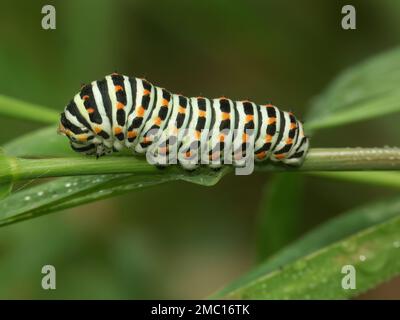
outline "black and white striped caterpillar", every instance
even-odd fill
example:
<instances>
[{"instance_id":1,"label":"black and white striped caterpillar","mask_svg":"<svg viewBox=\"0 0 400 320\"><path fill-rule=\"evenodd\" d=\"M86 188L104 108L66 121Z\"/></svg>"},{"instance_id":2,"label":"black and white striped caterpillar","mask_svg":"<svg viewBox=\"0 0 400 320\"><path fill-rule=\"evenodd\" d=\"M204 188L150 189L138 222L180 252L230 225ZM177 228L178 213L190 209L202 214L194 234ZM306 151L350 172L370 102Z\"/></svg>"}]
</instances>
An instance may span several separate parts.
<instances>
[{"instance_id":1,"label":"black and white striped caterpillar","mask_svg":"<svg viewBox=\"0 0 400 320\"><path fill-rule=\"evenodd\" d=\"M224 97L213 99L201 97L188 98L182 95L173 94L162 88L153 85L146 80L113 73L98 81L94 81L90 84L83 86L66 107L62 115L58 131L69 138L71 146L75 151L90 155L100 156L127 147L140 154L151 152L156 164L179 163L186 169L193 169L199 164L208 164L213 167L218 167L229 162L235 166L243 166L246 157L251 156L257 161L269 160L292 165L300 165L303 161L309 146L308 138L304 134L302 123L291 113L280 110L271 104L259 105L249 101L233 101Z\"/></svg>"}]
</instances>

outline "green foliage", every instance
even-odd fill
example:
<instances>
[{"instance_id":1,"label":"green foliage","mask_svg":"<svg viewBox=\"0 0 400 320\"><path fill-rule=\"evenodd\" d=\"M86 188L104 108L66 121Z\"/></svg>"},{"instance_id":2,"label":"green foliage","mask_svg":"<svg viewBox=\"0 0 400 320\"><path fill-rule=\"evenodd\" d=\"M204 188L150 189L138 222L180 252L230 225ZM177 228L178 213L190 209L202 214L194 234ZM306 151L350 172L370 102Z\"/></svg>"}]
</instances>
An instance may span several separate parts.
<instances>
[{"instance_id":1,"label":"green foliage","mask_svg":"<svg viewBox=\"0 0 400 320\"><path fill-rule=\"evenodd\" d=\"M268 258L254 269L213 296L217 297L246 299L333 298L338 299L352 297L400 273L399 239L400 229L400 199L375 203L359 209L352 210L317 228L298 240L293 241L298 234L301 217L298 208L302 202L301 186L305 177L289 174L276 177L274 182L267 185L260 210L259 239L259 256ZM52 125L18 138L5 145L0 153L0 198L5 197L0 203L0 226L6 225L132 191L171 181L182 180L207 186L215 185L229 169L217 171L202 168L191 174L175 168L161 170L144 164L143 160L131 160L132 168L137 169L134 173L104 174L68 177L79 172L81 158L70 150L66 140L56 134L57 113L45 108L0 95L0 114ZM400 94L397 88L400 78L400 49L390 52L371 59L343 73L312 105L306 121L308 130L314 130L342 125L400 111ZM399 172L339 172L329 173L315 171L314 175L381 186L399 187ZM352 264L359 270L356 290L343 290L340 285L342 276L341 267L346 264ZM59 174L68 176L37 184L37 178L45 177L47 172L53 170L57 161L68 159L73 170L65 166ZM109 162L105 161L100 163L112 165L118 162L128 165L125 157L114 156ZM13 194L9 195L16 178L33 178L16 185ZM306 163L318 167L318 157ZM25 163L25 176L17 169ZM336 163L325 157L335 171ZM352 159L345 159L350 165Z\"/></svg>"},{"instance_id":2,"label":"green foliage","mask_svg":"<svg viewBox=\"0 0 400 320\"><path fill-rule=\"evenodd\" d=\"M346 292L340 288L339 270L337 264L327 269L327 274L323 269L328 266L319 263L325 259L329 265L329 259L351 257L340 252L342 243L331 244L345 237L356 246L359 240L358 235L350 236L369 226L373 229L368 231L369 237L361 237L366 244L378 241L382 234L380 230L392 229L392 224L376 227L376 233L373 226L385 220L387 216L398 215L400 211L397 201L391 206L385 202L372 205L360 211L350 212L349 219L335 220L330 224L316 230L294 244L280 251L240 279L232 283L212 297L245 298L343 298L363 292L374 284L385 281L389 274L392 276L400 273L399 264L390 265L389 261L382 268L369 278L363 278L363 284L357 291ZM307 130L315 131L322 128L333 127L391 113L400 111L400 97L397 87L400 80L400 48L371 59L346 71L335 80L329 88L316 99L309 111L306 123ZM275 206L274 203L281 203L279 212L282 216L278 215L271 217L267 215L272 209L262 211L259 218L262 223L260 239L266 243L258 244L262 251L272 251L278 247L274 243L281 230L283 239L288 235L284 233L295 229L298 217L296 212L287 208L279 185L275 185L276 191L272 190L268 193L275 193L275 197L269 197L265 208ZM398 172L322 172L314 171L313 175L372 185L399 188L400 176ZM384 255L396 256L397 251L383 240L378 251ZM312 268L321 269L319 273L315 269L311 270L317 273L317 279L324 283L317 288L312 273L305 273ZM313 253L317 256L310 263L306 256ZM282 221L288 222L284 232L281 227ZM366 265L381 258L376 255ZM325 254L322 248L326 246L329 253ZM279 269L289 263L288 269ZM328 283L336 287L329 287ZM268 231L271 235L265 235Z\"/></svg>"},{"instance_id":3,"label":"green foliage","mask_svg":"<svg viewBox=\"0 0 400 320\"><path fill-rule=\"evenodd\" d=\"M398 189L400 186L400 173L395 171L380 172L366 171L359 172L313 172L309 174L313 175L333 179L337 179L345 181L354 182L365 184L385 187Z\"/></svg>"},{"instance_id":4,"label":"green foliage","mask_svg":"<svg viewBox=\"0 0 400 320\"><path fill-rule=\"evenodd\" d=\"M246 286L228 294L226 298L243 299L340 299L352 297L358 294L362 293L380 283L386 281L400 272L400 243L399 239L400 227L400 217L396 217L383 224L374 226L334 244L328 246L285 266L281 269L264 276ZM341 271L344 265L351 265L358 270L355 290L344 290L341 285L344 275Z\"/></svg>"},{"instance_id":5,"label":"green foliage","mask_svg":"<svg viewBox=\"0 0 400 320\"><path fill-rule=\"evenodd\" d=\"M6 173L9 172L10 164L8 160L5 156L3 151L0 147L0 200L5 197L11 192L12 186L12 177L11 177Z\"/></svg>"},{"instance_id":6,"label":"green foliage","mask_svg":"<svg viewBox=\"0 0 400 320\"><path fill-rule=\"evenodd\" d=\"M347 124L362 120L366 120L400 111L400 92L397 87L400 81L400 49L396 49L368 60L358 65L351 68L340 75L315 101L312 105L306 118L306 129L311 130L315 130Z\"/></svg>"},{"instance_id":7,"label":"green foliage","mask_svg":"<svg viewBox=\"0 0 400 320\"><path fill-rule=\"evenodd\" d=\"M21 136L9 142L3 146L3 151L7 154L19 157L29 156L30 157L43 157L50 156L55 157L68 156L72 157L78 155L74 152L73 152L63 136L56 134L56 124L36 131L35 132Z\"/></svg>"},{"instance_id":8,"label":"green foliage","mask_svg":"<svg viewBox=\"0 0 400 320\"><path fill-rule=\"evenodd\" d=\"M58 121L59 115L54 111L45 107L18 100L13 98L0 95L0 114L1 114L21 119L33 121L43 123L55 123Z\"/></svg>"},{"instance_id":9,"label":"green foliage","mask_svg":"<svg viewBox=\"0 0 400 320\"><path fill-rule=\"evenodd\" d=\"M137 164L137 171L133 174L98 175L80 176L61 178L40 184L30 188L26 188L33 180L23 185L14 193L6 199L0 202L0 226L36 217L45 214L76 206L101 199L122 194L126 192L170 181L181 180L207 186L211 186L217 183L220 178L229 171L229 167L218 171L203 169L193 173L174 167L161 169L148 165L145 160L130 158L128 164ZM77 162L83 158L71 151L66 141L55 134L54 127L50 127L24 136L4 146L4 151L13 156L21 156L28 155L36 157L53 154L60 156L73 154L79 158L70 158L71 167L82 168ZM52 162L46 164L47 160L39 159L37 163L43 168L51 167ZM94 163L98 162L94 157Z\"/></svg>"},{"instance_id":10,"label":"green foliage","mask_svg":"<svg viewBox=\"0 0 400 320\"><path fill-rule=\"evenodd\" d=\"M4 200L0 202L0 227L6 225L28 219L35 218L42 215L106 198L117 195L120 195L126 192L160 184L168 181L183 180L205 185L214 185L222 176L225 171L221 171L210 174L201 174L194 176L184 176L181 174L165 174L161 173L150 175L126 174L86 176L61 178L29 188L25 189L26 185L22 185L21 189Z\"/></svg>"},{"instance_id":11,"label":"green foliage","mask_svg":"<svg viewBox=\"0 0 400 320\"><path fill-rule=\"evenodd\" d=\"M370 288L368 284L369 279L373 284L385 281L390 273L392 276L399 273L399 250L396 245L399 241L400 225L399 213L400 209L400 198L369 204L342 214L305 235L269 258L247 274L212 296L212 298L239 298L239 296L249 298L307 298L314 298L321 294L318 298L344 298L350 295L356 295ZM361 261L357 260L361 254L367 258L362 267L370 268L371 272L364 275L368 280L356 290L345 291L340 289L340 269L337 262L360 265ZM275 288L268 291L253 291L257 288L264 285L266 290L271 284ZM325 258L327 259L326 264L321 263ZM293 284L299 285L298 291ZM275 286L282 286L279 291ZM372 268L380 266L379 270ZM303 286L305 283L312 286ZM286 294L283 289L289 290ZM311 266L313 272L309 273ZM279 279L277 284L275 279Z\"/></svg>"},{"instance_id":12,"label":"green foliage","mask_svg":"<svg viewBox=\"0 0 400 320\"><path fill-rule=\"evenodd\" d=\"M257 221L258 235L257 244L258 242L258 259L264 259L283 247L298 236L301 223L303 191L304 181L303 176L293 173L285 173L274 177L274 180L269 181L265 184L262 197L260 203L259 221Z\"/></svg>"}]
</instances>

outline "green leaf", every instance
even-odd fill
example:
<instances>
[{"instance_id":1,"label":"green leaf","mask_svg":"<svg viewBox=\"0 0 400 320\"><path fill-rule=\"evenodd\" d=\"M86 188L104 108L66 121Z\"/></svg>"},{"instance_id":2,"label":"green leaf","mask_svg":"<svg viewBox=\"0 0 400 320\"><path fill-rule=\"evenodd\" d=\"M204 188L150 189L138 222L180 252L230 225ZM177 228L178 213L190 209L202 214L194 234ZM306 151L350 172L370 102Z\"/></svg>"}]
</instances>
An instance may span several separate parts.
<instances>
[{"instance_id":1,"label":"green leaf","mask_svg":"<svg viewBox=\"0 0 400 320\"><path fill-rule=\"evenodd\" d=\"M24 184L12 195L0 202L0 226L43 215L52 212L124 193L134 190L170 181L181 180L206 186L211 186L217 183L222 177L231 170L227 167L217 171L206 168L201 168L193 172L189 172L178 168L170 168L175 170L159 169L149 166L152 170L130 174L118 174L81 176L61 178L26 189L35 179ZM4 150L11 156L33 156L54 155L61 156L73 154L80 157L82 156L71 151L65 138L58 136L52 126L21 137L4 146ZM137 163L140 168L143 161L132 156L132 163ZM48 159L39 159L39 164L45 168L47 163ZM71 163L80 159L71 158ZM24 159L16 159L16 161L24 161ZM34 170L33 166L30 170Z\"/></svg>"},{"instance_id":2,"label":"green leaf","mask_svg":"<svg viewBox=\"0 0 400 320\"><path fill-rule=\"evenodd\" d=\"M4 153L18 157L23 157L27 156L32 157L47 157L75 156L80 155L73 151L69 145L65 137L58 135L56 126L50 126L19 137L15 139L3 146Z\"/></svg>"},{"instance_id":3,"label":"green leaf","mask_svg":"<svg viewBox=\"0 0 400 320\"><path fill-rule=\"evenodd\" d=\"M313 103L306 118L306 130L314 130L346 124L381 116L400 111L400 92L397 87L400 82L400 48L396 49L372 58L342 73Z\"/></svg>"},{"instance_id":4,"label":"green leaf","mask_svg":"<svg viewBox=\"0 0 400 320\"><path fill-rule=\"evenodd\" d=\"M12 189L13 180L11 175L9 173L11 172L10 168L10 164L7 157L4 155L4 151L0 148L0 200L5 197L9 195Z\"/></svg>"},{"instance_id":5,"label":"green leaf","mask_svg":"<svg viewBox=\"0 0 400 320\"><path fill-rule=\"evenodd\" d=\"M309 174L321 177L332 179L336 179L351 182L361 183L366 184L385 187L396 188L400 188L400 172L396 171L375 172L373 171L362 171L358 172L310 172Z\"/></svg>"},{"instance_id":6,"label":"green leaf","mask_svg":"<svg viewBox=\"0 0 400 320\"><path fill-rule=\"evenodd\" d=\"M261 261L268 256L280 249L298 236L301 223L301 203L303 194L302 190L303 182L303 176L293 173L284 173L279 175L275 175L273 180L265 184L262 198L260 204L259 217L257 225L258 231L258 256Z\"/></svg>"},{"instance_id":7,"label":"green leaf","mask_svg":"<svg viewBox=\"0 0 400 320\"><path fill-rule=\"evenodd\" d=\"M26 102L13 98L2 95L0 95L0 114L17 118L24 120L29 120L38 122L43 123L56 123L59 119L59 114L51 109L30 103Z\"/></svg>"},{"instance_id":8,"label":"green leaf","mask_svg":"<svg viewBox=\"0 0 400 320\"><path fill-rule=\"evenodd\" d=\"M207 186L211 186L218 182L221 177L229 171L224 169L217 172L201 168L195 176L185 172L179 173L164 174L161 169L158 174L147 175L127 174L83 176L60 178L55 180L34 186L28 189L23 189L28 185L34 181L31 181L21 187L21 190L0 201L0 226L6 225L24 220L33 218L53 212L121 194L134 190L160 184L169 181L182 180Z\"/></svg>"},{"instance_id":9,"label":"green leaf","mask_svg":"<svg viewBox=\"0 0 400 320\"><path fill-rule=\"evenodd\" d=\"M384 201L371 204L347 212L318 227L265 261L250 272L210 297L213 298L236 298L240 295L247 296L251 293L252 298L277 298L278 294L282 298L288 298L286 294L282 293L283 288L290 289L293 283L299 285L299 292L291 292L290 297L306 298L306 295L316 294L314 290L318 287L318 298L327 298L327 295L335 295L335 298L346 297L350 294L355 295L367 290L367 284L349 292L338 291L336 287L340 287L336 272L340 272L333 263L339 259L349 258L348 263L354 262L352 252L341 252L340 247L347 243L356 250L363 250L367 244L380 243L379 249L384 253L392 254L392 249L386 242L386 236L382 233L380 224L400 215L400 197L388 201ZM292 270L291 266L304 263L307 267L311 262L313 267L320 262L321 254L328 260L326 265L320 264L314 274L321 283L314 287L315 281L312 274L307 273L309 282L314 288L302 287L303 282L301 278L309 267ZM254 296L254 287L260 284L271 285L268 282L271 277L277 277L281 279L282 290L277 290L273 292L264 292ZM386 264L381 275L377 272L371 275L371 285L385 280L391 266ZM379 261L371 256L379 253L367 251L359 254L364 256L368 253L370 259L367 259L368 264ZM397 240L393 240L390 245L399 240L400 230L397 230ZM329 269L330 274L326 274L325 269ZM368 234L368 238L364 238L363 234ZM288 265L286 269L281 269L284 265ZM362 244L359 239L363 239ZM332 263L331 268L328 263ZM287 278L282 280L282 276ZM343 241L345 237L349 238ZM315 255L316 259L312 259Z\"/></svg>"}]
</instances>

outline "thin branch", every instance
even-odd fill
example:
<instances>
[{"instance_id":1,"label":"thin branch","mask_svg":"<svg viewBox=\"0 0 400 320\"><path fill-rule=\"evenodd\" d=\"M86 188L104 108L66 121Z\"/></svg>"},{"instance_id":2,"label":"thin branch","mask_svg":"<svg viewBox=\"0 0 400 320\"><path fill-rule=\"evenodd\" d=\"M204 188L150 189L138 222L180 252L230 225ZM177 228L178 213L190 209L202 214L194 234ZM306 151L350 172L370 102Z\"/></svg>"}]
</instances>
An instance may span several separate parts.
<instances>
[{"instance_id":1,"label":"thin branch","mask_svg":"<svg viewBox=\"0 0 400 320\"><path fill-rule=\"evenodd\" d=\"M145 159L132 156L105 157L98 159L90 157L53 158L35 159L8 157L2 154L3 162L7 164L0 167L0 182L10 179L14 180L21 180L37 178L86 175L126 173L147 174L160 174L160 169L147 163ZM323 171L361 171L366 170L370 171L381 170L400 170L400 148L321 148L319 149L310 149L302 166L294 168L281 165L274 165L270 163L261 163L256 166L256 171L300 171L304 172ZM163 172L188 174L186 171L175 165L166 167Z\"/></svg>"},{"instance_id":2,"label":"thin branch","mask_svg":"<svg viewBox=\"0 0 400 320\"><path fill-rule=\"evenodd\" d=\"M318 148L310 149L302 166L298 168L290 168L279 166L280 167L269 165L263 166L259 166L259 169L269 171L284 170L307 171L305 172L316 171L358 171L393 170L400 170L400 148L394 147L392 148L386 147L384 148Z\"/></svg>"}]
</instances>

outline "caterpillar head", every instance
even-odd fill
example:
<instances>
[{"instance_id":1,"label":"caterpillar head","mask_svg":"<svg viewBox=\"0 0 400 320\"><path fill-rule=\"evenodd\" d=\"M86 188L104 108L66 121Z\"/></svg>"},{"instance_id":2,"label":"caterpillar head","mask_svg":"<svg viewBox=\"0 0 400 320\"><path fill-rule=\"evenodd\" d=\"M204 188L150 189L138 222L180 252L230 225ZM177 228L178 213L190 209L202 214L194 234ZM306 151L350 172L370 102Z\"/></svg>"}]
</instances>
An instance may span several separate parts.
<instances>
[{"instance_id":1,"label":"caterpillar head","mask_svg":"<svg viewBox=\"0 0 400 320\"><path fill-rule=\"evenodd\" d=\"M70 142L71 148L75 151L83 154L101 156L107 154L111 152L110 148L105 147L102 140L97 137L90 131L85 127L81 125L75 124L68 120L67 116L64 111L61 115L59 126L57 132L62 135L68 138Z\"/></svg>"}]
</instances>

